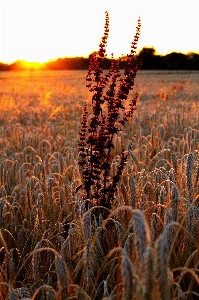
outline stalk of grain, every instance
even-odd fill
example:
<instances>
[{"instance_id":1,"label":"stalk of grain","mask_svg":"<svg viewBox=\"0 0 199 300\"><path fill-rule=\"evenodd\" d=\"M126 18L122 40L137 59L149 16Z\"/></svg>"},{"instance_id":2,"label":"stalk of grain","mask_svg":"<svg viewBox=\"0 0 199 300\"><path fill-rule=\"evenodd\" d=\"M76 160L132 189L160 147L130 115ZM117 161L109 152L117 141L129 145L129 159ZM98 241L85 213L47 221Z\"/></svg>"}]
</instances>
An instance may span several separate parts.
<instances>
[{"instance_id":1,"label":"stalk of grain","mask_svg":"<svg viewBox=\"0 0 199 300\"><path fill-rule=\"evenodd\" d=\"M39 229L42 233L43 226L42 222L43 216L42 201L42 200L44 196L42 193L39 193L37 197L37 212L39 224L38 227L39 225Z\"/></svg>"},{"instance_id":2,"label":"stalk of grain","mask_svg":"<svg viewBox=\"0 0 199 300\"><path fill-rule=\"evenodd\" d=\"M9 255L9 261L11 273L10 274L10 280L8 281L12 282L13 282L13 280L15 275L16 267L14 259L14 251L15 249L14 248L10 250Z\"/></svg>"},{"instance_id":3,"label":"stalk of grain","mask_svg":"<svg viewBox=\"0 0 199 300\"><path fill-rule=\"evenodd\" d=\"M129 153L133 159L134 162L137 168L137 171L140 172L141 172L141 167L139 162L138 159L133 151L129 151L131 152Z\"/></svg>"},{"instance_id":4,"label":"stalk of grain","mask_svg":"<svg viewBox=\"0 0 199 300\"><path fill-rule=\"evenodd\" d=\"M134 273L133 266L131 261L125 252L123 250L122 256L121 267L123 282L123 292L124 300L132 300L134 295L135 295L135 288L133 283L134 279Z\"/></svg>"},{"instance_id":5,"label":"stalk of grain","mask_svg":"<svg viewBox=\"0 0 199 300\"><path fill-rule=\"evenodd\" d=\"M62 186L60 189L59 200L60 198L60 208L61 210L64 206L65 198L64 188Z\"/></svg>"},{"instance_id":6,"label":"stalk of grain","mask_svg":"<svg viewBox=\"0 0 199 300\"><path fill-rule=\"evenodd\" d=\"M142 258L144 254L146 249L149 245L151 241L150 235L150 231L143 212L140 210L132 210L133 218L133 225L135 233L136 247L138 257L137 260L137 267L139 271L139 266L142 265Z\"/></svg>"},{"instance_id":7,"label":"stalk of grain","mask_svg":"<svg viewBox=\"0 0 199 300\"><path fill-rule=\"evenodd\" d=\"M120 185L121 193L121 197L123 201L124 205L129 205L130 203L129 204L128 190L128 186L123 182L121 182Z\"/></svg>"},{"instance_id":8,"label":"stalk of grain","mask_svg":"<svg viewBox=\"0 0 199 300\"><path fill-rule=\"evenodd\" d=\"M35 300L39 298L40 299L44 299L42 298L46 299L45 297L47 296L47 300L56 300L61 299L59 293L56 292L52 287L52 286L47 285L43 284L45 285L41 285L34 293L31 298L31 300ZM20 299L22 300L24 298ZM42 292L42 296L41 294ZM25 297L24 299L26 299ZM27 299L29 299L28 297Z\"/></svg>"},{"instance_id":9,"label":"stalk of grain","mask_svg":"<svg viewBox=\"0 0 199 300\"><path fill-rule=\"evenodd\" d=\"M143 264L144 282L145 284L144 295L143 299L146 300L153 300L153 296L154 278L154 255L153 250L151 247L147 247L143 257Z\"/></svg>"},{"instance_id":10,"label":"stalk of grain","mask_svg":"<svg viewBox=\"0 0 199 300\"><path fill-rule=\"evenodd\" d=\"M187 204L186 221L186 230L185 247L185 253L192 253L192 252L194 248L194 237L195 233L194 218L194 211L192 207L188 202Z\"/></svg>"},{"instance_id":11,"label":"stalk of grain","mask_svg":"<svg viewBox=\"0 0 199 300\"><path fill-rule=\"evenodd\" d=\"M198 184L199 178L199 161L198 159L198 164L196 174L194 186L196 188ZM199 190L198 191L199 193Z\"/></svg>"},{"instance_id":12,"label":"stalk of grain","mask_svg":"<svg viewBox=\"0 0 199 300\"><path fill-rule=\"evenodd\" d=\"M39 268L40 262L40 252L39 254L43 242L46 240L42 239L37 243L37 244L34 249L35 251L35 252L32 257L32 269L33 273L34 285L36 288L39 288L40 282L40 266Z\"/></svg>"},{"instance_id":13,"label":"stalk of grain","mask_svg":"<svg viewBox=\"0 0 199 300\"><path fill-rule=\"evenodd\" d=\"M2 197L2 199L0 199L0 228L4 227L3 226L3 210L5 201Z\"/></svg>"},{"instance_id":14,"label":"stalk of grain","mask_svg":"<svg viewBox=\"0 0 199 300\"><path fill-rule=\"evenodd\" d=\"M104 262L106 259L106 257L102 248L102 247L98 234L95 240L95 250L97 258L99 262L100 263Z\"/></svg>"},{"instance_id":15,"label":"stalk of grain","mask_svg":"<svg viewBox=\"0 0 199 300\"><path fill-rule=\"evenodd\" d=\"M154 174L155 181L156 185L159 185L160 183L161 178L159 169L155 169Z\"/></svg>"},{"instance_id":16,"label":"stalk of grain","mask_svg":"<svg viewBox=\"0 0 199 300\"><path fill-rule=\"evenodd\" d=\"M160 217L162 220L163 222L164 220L165 213L165 209L164 207L166 199L165 198L165 187L163 186L161 186L160 195L160 202L161 206L160 211Z\"/></svg>"},{"instance_id":17,"label":"stalk of grain","mask_svg":"<svg viewBox=\"0 0 199 300\"><path fill-rule=\"evenodd\" d=\"M146 195L147 195L148 199L148 201L153 201L153 197L154 191L153 184L149 181L147 181L144 186L143 190Z\"/></svg>"},{"instance_id":18,"label":"stalk of grain","mask_svg":"<svg viewBox=\"0 0 199 300\"><path fill-rule=\"evenodd\" d=\"M168 269L169 249L169 245L168 241L167 234L168 227L166 227L163 233L159 238L156 243L155 248L156 255L155 270L157 280L158 284L159 293L160 293L161 300L169 300L171 299L170 294L170 282L168 274Z\"/></svg>"},{"instance_id":19,"label":"stalk of grain","mask_svg":"<svg viewBox=\"0 0 199 300\"><path fill-rule=\"evenodd\" d=\"M157 146L157 125L158 124L154 123L151 129L151 143L154 148Z\"/></svg>"},{"instance_id":20,"label":"stalk of grain","mask_svg":"<svg viewBox=\"0 0 199 300\"><path fill-rule=\"evenodd\" d=\"M84 235L87 241L90 240L91 236L91 213L92 212L88 211L84 214L83 220L84 226Z\"/></svg>"},{"instance_id":21,"label":"stalk of grain","mask_svg":"<svg viewBox=\"0 0 199 300\"><path fill-rule=\"evenodd\" d=\"M90 291L93 281L94 280L92 272L91 257L92 253L91 255L92 248L91 250L91 243L89 242L87 242L85 250L83 256L84 263L85 269L85 282L86 288L89 292Z\"/></svg>"},{"instance_id":22,"label":"stalk of grain","mask_svg":"<svg viewBox=\"0 0 199 300\"><path fill-rule=\"evenodd\" d=\"M11 289L9 291L9 298L7 299L12 300L19 300L18 294L17 294L15 290Z\"/></svg>"},{"instance_id":23,"label":"stalk of grain","mask_svg":"<svg viewBox=\"0 0 199 300\"><path fill-rule=\"evenodd\" d=\"M166 225L167 227L165 229L167 228L166 233L167 240L168 246L168 248L170 248L172 244L174 236L174 231L173 226L170 226L170 224L171 224L173 220L172 217L172 212L170 208L166 213Z\"/></svg>"},{"instance_id":24,"label":"stalk of grain","mask_svg":"<svg viewBox=\"0 0 199 300\"><path fill-rule=\"evenodd\" d=\"M179 208L179 197L180 199L179 192L177 186L173 183L172 182L171 194L172 192L171 199L171 212L173 221L177 221Z\"/></svg>"},{"instance_id":25,"label":"stalk of grain","mask_svg":"<svg viewBox=\"0 0 199 300\"><path fill-rule=\"evenodd\" d=\"M69 248L70 256L73 257L74 253L74 248L75 250L74 243L75 238L74 235L73 225L74 224L70 223L69 234L69 238L68 236L69 240Z\"/></svg>"},{"instance_id":26,"label":"stalk of grain","mask_svg":"<svg viewBox=\"0 0 199 300\"><path fill-rule=\"evenodd\" d=\"M103 300L107 299L108 300L109 298L109 294L108 289L107 280L104 280L103 293Z\"/></svg>"},{"instance_id":27,"label":"stalk of grain","mask_svg":"<svg viewBox=\"0 0 199 300\"><path fill-rule=\"evenodd\" d=\"M61 300L66 300L68 296L68 292L67 289L69 282L68 273L65 262L64 261L61 256L57 253L55 255L55 262L56 272L58 280L58 287L61 298Z\"/></svg>"},{"instance_id":28,"label":"stalk of grain","mask_svg":"<svg viewBox=\"0 0 199 300\"><path fill-rule=\"evenodd\" d=\"M4 262L5 260L6 266L6 274L5 272L6 277L6 281L12 283L12 267L10 263L10 258L9 251L8 247L1 230L0 231L0 241L4 249L5 255Z\"/></svg>"},{"instance_id":29,"label":"stalk of grain","mask_svg":"<svg viewBox=\"0 0 199 300\"><path fill-rule=\"evenodd\" d=\"M147 195L144 193L142 193L141 198L139 205L139 209L142 210L144 210L144 208L147 202Z\"/></svg>"},{"instance_id":30,"label":"stalk of grain","mask_svg":"<svg viewBox=\"0 0 199 300\"><path fill-rule=\"evenodd\" d=\"M152 244L153 246L157 238L159 231L158 233L157 222L157 217L156 213L152 213L151 224L151 232L152 240Z\"/></svg>"},{"instance_id":31,"label":"stalk of grain","mask_svg":"<svg viewBox=\"0 0 199 300\"><path fill-rule=\"evenodd\" d=\"M22 299L25 300L25 299L27 300L31 300L31 295L29 289L25 287L21 287L23 288L18 288L15 290L19 296L21 300Z\"/></svg>"},{"instance_id":32,"label":"stalk of grain","mask_svg":"<svg viewBox=\"0 0 199 300\"><path fill-rule=\"evenodd\" d=\"M135 242L135 235L134 233L130 233L127 238L124 245L124 249L126 253L132 262L136 261L135 260L135 246L134 248Z\"/></svg>"},{"instance_id":33,"label":"stalk of grain","mask_svg":"<svg viewBox=\"0 0 199 300\"><path fill-rule=\"evenodd\" d=\"M192 152L188 155L187 162L186 174L187 180L187 186L189 194L189 200L191 204L193 201L193 185L192 178L194 163L194 153Z\"/></svg>"},{"instance_id":34,"label":"stalk of grain","mask_svg":"<svg viewBox=\"0 0 199 300\"><path fill-rule=\"evenodd\" d=\"M135 209L136 207L136 190L135 181L133 177L134 176L129 175L130 177L129 181L130 187L130 203L132 208Z\"/></svg>"},{"instance_id":35,"label":"stalk of grain","mask_svg":"<svg viewBox=\"0 0 199 300\"><path fill-rule=\"evenodd\" d=\"M180 285L178 283L174 283L177 287L177 295L178 299L183 300L187 300L187 297L185 293L182 289Z\"/></svg>"},{"instance_id":36,"label":"stalk of grain","mask_svg":"<svg viewBox=\"0 0 199 300\"><path fill-rule=\"evenodd\" d=\"M175 182L175 179L174 170L172 167L169 171L169 180L173 182Z\"/></svg>"}]
</instances>

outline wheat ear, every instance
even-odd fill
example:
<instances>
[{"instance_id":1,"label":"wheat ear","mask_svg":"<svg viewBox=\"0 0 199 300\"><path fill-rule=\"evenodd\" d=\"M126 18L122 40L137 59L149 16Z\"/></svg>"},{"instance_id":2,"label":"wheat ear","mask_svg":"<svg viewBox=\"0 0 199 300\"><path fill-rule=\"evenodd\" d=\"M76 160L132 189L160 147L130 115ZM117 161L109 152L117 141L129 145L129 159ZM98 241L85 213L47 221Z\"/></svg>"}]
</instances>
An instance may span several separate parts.
<instances>
[{"instance_id":1,"label":"wheat ear","mask_svg":"<svg viewBox=\"0 0 199 300\"><path fill-rule=\"evenodd\" d=\"M91 213L92 212L88 211L84 214L83 220L84 224L84 235L87 241L91 238Z\"/></svg>"},{"instance_id":2,"label":"wheat ear","mask_svg":"<svg viewBox=\"0 0 199 300\"><path fill-rule=\"evenodd\" d=\"M196 174L194 186L195 188L197 186L199 179L199 161L198 159L198 164Z\"/></svg>"},{"instance_id":3,"label":"wheat ear","mask_svg":"<svg viewBox=\"0 0 199 300\"><path fill-rule=\"evenodd\" d=\"M130 177L130 181L129 179L130 187L130 203L132 208L135 209L136 207L136 192L135 181L133 177L131 175Z\"/></svg>"},{"instance_id":4,"label":"wheat ear","mask_svg":"<svg viewBox=\"0 0 199 300\"><path fill-rule=\"evenodd\" d=\"M133 226L135 233L135 239L137 254L137 268L138 274L139 276L141 271L142 273L143 256L147 247L150 245L151 241L151 236L148 224L147 223L144 214L141 210L133 210Z\"/></svg>"},{"instance_id":5,"label":"wheat ear","mask_svg":"<svg viewBox=\"0 0 199 300\"><path fill-rule=\"evenodd\" d=\"M144 255L144 262L143 266L144 272L145 279L144 277L145 285L144 296L144 300L153 300L153 295L152 295L154 283L154 275L153 277L154 271L154 257L153 250L151 247L147 247L147 248Z\"/></svg>"},{"instance_id":6,"label":"wheat ear","mask_svg":"<svg viewBox=\"0 0 199 300\"><path fill-rule=\"evenodd\" d=\"M165 209L164 207L166 199L165 198L165 190L164 186L162 186L160 192L160 202L161 206L160 211L160 217L163 221L165 213Z\"/></svg>"},{"instance_id":7,"label":"wheat ear","mask_svg":"<svg viewBox=\"0 0 199 300\"><path fill-rule=\"evenodd\" d=\"M124 300L132 300L135 292L135 289L133 283L134 274L132 262L131 261L125 252L124 250L123 252L121 266L123 282Z\"/></svg>"},{"instance_id":8,"label":"wheat ear","mask_svg":"<svg viewBox=\"0 0 199 300\"><path fill-rule=\"evenodd\" d=\"M130 151L130 153L129 153L133 159L134 163L135 162L138 172L141 172L141 167L139 162L134 152Z\"/></svg>"},{"instance_id":9,"label":"wheat ear","mask_svg":"<svg viewBox=\"0 0 199 300\"><path fill-rule=\"evenodd\" d=\"M189 200L191 204L193 201L193 187L192 178L194 163L194 153L192 152L188 155L187 164L186 174L187 178L187 184L189 195Z\"/></svg>"},{"instance_id":10,"label":"wheat ear","mask_svg":"<svg viewBox=\"0 0 199 300\"><path fill-rule=\"evenodd\" d=\"M10 289L9 294L9 298L7 299L12 300L19 300L19 299L18 295L16 291L12 289Z\"/></svg>"},{"instance_id":11,"label":"wheat ear","mask_svg":"<svg viewBox=\"0 0 199 300\"><path fill-rule=\"evenodd\" d=\"M58 286L61 296L61 300L63 300L67 299L68 295L67 289L68 283L68 273L65 262L64 261L60 255L56 253L55 256L55 265L57 273L58 282Z\"/></svg>"},{"instance_id":12,"label":"wheat ear","mask_svg":"<svg viewBox=\"0 0 199 300\"><path fill-rule=\"evenodd\" d=\"M168 231L173 224L171 223L167 225L162 234L157 241L155 246L156 256L156 262L155 266L156 270L156 276L159 288L160 296L161 300L169 300L171 299L170 294L170 281L168 271L168 265L170 249L168 239Z\"/></svg>"},{"instance_id":13,"label":"wheat ear","mask_svg":"<svg viewBox=\"0 0 199 300\"><path fill-rule=\"evenodd\" d=\"M172 191L171 202L171 209L172 217L173 221L177 221L179 206L179 192L175 184L173 183L172 182L172 186L171 193Z\"/></svg>"}]
</instances>

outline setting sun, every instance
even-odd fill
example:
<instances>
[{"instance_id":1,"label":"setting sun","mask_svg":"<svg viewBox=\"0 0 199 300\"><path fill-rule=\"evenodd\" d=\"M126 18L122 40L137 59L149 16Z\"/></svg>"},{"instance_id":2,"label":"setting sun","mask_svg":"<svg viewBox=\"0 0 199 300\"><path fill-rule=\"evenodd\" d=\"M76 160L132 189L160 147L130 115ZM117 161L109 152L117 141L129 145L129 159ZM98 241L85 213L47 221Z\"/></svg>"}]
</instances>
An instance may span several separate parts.
<instances>
[{"instance_id":1,"label":"setting sun","mask_svg":"<svg viewBox=\"0 0 199 300\"><path fill-rule=\"evenodd\" d=\"M28 61L23 60L25 61L20 61L22 67L26 68L27 69L38 70L42 68L42 63L38 62L31 62L27 60Z\"/></svg>"},{"instance_id":2,"label":"setting sun","mask_svg":"<svg viewBox=\"0 0 199 300\"><path fill-rule=\"evenodd\" d=\"M87 56L98 48L99 38L103 34L104 12L108 9L110 16L110 32L107 50L108 56L113 52L115 57L128 53L130 44L133 39L134 31L138 17L141 17L142 24L140 39L138 45L138 50L145 46L151 47L155 47L157 53L164 54L174 51L183 53L194 52L199 52L199 47L197 38L199 25L198 12L198 2L190 1L100 1L35 1L1 1L1 46L0 61L4 62L11 63L17 60L25 60L29 62L36 62L41 63L61 57Z\"/></svg>"}]
</instances>

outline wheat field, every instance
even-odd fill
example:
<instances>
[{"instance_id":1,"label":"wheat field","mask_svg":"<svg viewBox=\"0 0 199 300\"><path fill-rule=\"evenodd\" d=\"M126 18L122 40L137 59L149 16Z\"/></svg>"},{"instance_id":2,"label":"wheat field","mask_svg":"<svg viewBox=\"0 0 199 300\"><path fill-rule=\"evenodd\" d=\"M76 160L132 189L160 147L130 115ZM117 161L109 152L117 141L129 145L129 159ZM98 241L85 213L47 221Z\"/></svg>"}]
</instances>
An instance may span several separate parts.
<instances>
[{"instance_id":1,"label":"wheat field","mask_svg":"<svg viewBox=\"0 0 199 300\"><path fill-rule=\"evenodd\" d=\"M114 157L110 172L114 174L121 150L130 151L116 192L114 204L108 217L96 219L92 209L86 210L81 191L76 191L77 186L81 183L81 176L78 164L78 146L84 103L91 105L91 96L86 87L86 71L19 71L19 72L0 72L0 299L51 299L130 300L142 300L199 299L199 76L198 72L139 71L135 81L134 91L138 92L137 108L133 116L114 140Z\"/></svg>"}]
</instances>

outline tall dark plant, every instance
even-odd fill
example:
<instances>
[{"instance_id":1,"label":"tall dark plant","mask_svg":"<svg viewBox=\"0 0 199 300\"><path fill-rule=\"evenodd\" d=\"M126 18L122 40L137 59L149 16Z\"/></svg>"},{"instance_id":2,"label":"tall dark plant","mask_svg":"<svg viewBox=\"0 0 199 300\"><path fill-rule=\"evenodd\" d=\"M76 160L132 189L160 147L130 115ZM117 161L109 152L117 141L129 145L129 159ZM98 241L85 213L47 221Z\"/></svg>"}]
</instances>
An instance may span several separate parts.
<instances>
[{"instance_id":1,"label":"tall dark plant","mask_svg":"<svg viewBox=\"0 0 199 300\"><path fill-rule=\"evenodd\" d=\"M123 77L120 72L120 68L121 58L115 60L112 54L111 65L108 71L104 71L105 66L104 62L106 55L106 48L109 31L109 15L106 11L104 34L99 45L99 51L93 54L90 59L90 63L87 76L86 75L87 86L92 94L92 113L89 117L87 103L84 104L84 110L80 135L79 150L79 157L78 161L82 177L82 184L77 189L83 188L84 199L91 201L93 205L102 206L110 209L115 193L118 184L127 158L123 148L120 155L120 162L115 173L111 177L111 166L113 159L113 153L114 147L113 140L114 136L118 134L134 112L138 96L137 92L131 100L127 110L124 104L128 97L129 93L133 88L136 75L140 67L141 63L135 64L134 56L136 51L138 39L140 35L141 22L139 18L137 28L133 43L132 41L130 54L127 54Z\"/></svg>"}]
</instances>

